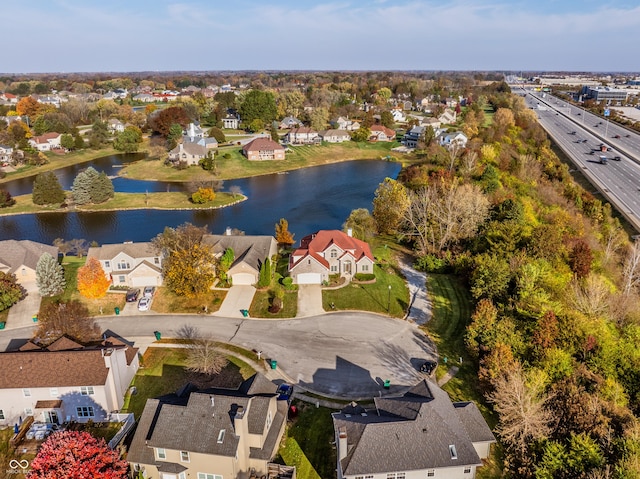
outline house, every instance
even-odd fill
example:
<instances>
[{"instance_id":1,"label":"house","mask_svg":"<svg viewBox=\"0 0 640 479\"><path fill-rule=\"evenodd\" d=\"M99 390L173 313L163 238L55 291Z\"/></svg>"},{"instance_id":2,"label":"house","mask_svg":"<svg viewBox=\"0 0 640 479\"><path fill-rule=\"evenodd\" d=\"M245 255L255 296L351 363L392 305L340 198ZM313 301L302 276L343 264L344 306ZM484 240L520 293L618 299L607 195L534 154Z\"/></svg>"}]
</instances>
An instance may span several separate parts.
<instances>
[{"instance_id":1,"label":"house","mask_svg":"<svg viewBox=\"0 0 640 479\"><path fill-rule=\"evenodd\" d=\"M338 143L352 140L350 134L345 130L334 129L330 129L319 133L320 138L324 141L331 143Z\"/></svg>"},{"instance_id":2,"label":"house","mask_svg":"<svg viewBox=\"0 0 640 479\"><path fill-rule=\"evenodd\" d=\"M406 121L407 119L402 110L398 109L392 109L391 112L394 122L399 123L407 122Z\"/></svg>"},{"instance_id":3,"label":"house","mask_svg":"<svg viewBox=\"0 0 640 479\"><path fill-rule=\"evenodd\" d=\"M23 286L30 284L35 284L36 278L36 266L41 256L45 253L49 253L52 257L57 258L59 251L57 247L35 242L28 240L4 240L0 242L0 272L15 274L18 282Z\"/></svg>"},{"instance_id":4,"label":"house","mask_svg":"<svg viewBox=\"0 0 640 479\"><path fill-rule=\"evenodd\" d=\"M139 94L138 94L133 97L133 101L135 101L145 103L151 103L156 101L157 99L152 94L148 93L141 93Z\"/></svg>"},{"instance_id":5,"label":"house","mask_svg":"<svg viewBox=\"0 0 640 479\"><path fill-rule=\"evenodd\" d=\"M110 279L114 286L141 287L146 286L158 286L162 284L162 269L163 255L156 251L151 242L142 242L136 243L129 242L120 244L106 244L99 247L90 247L86 259L93 258L99 260L106 277Z\"/></svg>"},{"instance_id":6,"label":"house","mask_svg":"<svg viewBox=\"0 0 640 479\"><path fill-rule=\"evenodd\" d=\"M462 148L466 147L468 139L464 133L460 131L456 131L454 132L444 132L440 133L437 137L439 144L448 148L452 147L455 145Z\"/></svg>"},{"instance_id":7,"label":"house","mask_svg":"<svg viewBox=\"0 0 640 479\"><path fill-rule=\"evenodd\" d=\"M53 132L49 132L42 135L32 137L28 140L30 145L39 151L49 151L61 148L60 140L62 135L59 133Z\"/></svg>"},{"instance_id":8,"label":"house","mask_svg":"<svg viewBox=\"0 0 640 479\"><path fill-rule=\"evenodd\" d=\"M204 235L202 239L202 243L211 246L213 252L217 258L221 257L228 248L232 249L234 253L234 260L227 274L231 279L233 285L252 285L258 283L260 269L262 265L267 258L272 259L277 253L277 243L274 237L270 236L256 236L232 235L229 228L224 235Z\"/></svg>"},{"instance_id":9,"label":"house","mask_svg":"<svg viewBox=\"0 0 640 479\"><path fill-rule=\"evenodd\" d=\"M296 118L292 116L287 116L279 123L278 128L281 129L289 129L298 127L302 126L302 122Z\"/></svg>"},{"instance_id":10,"label":"house","mask_svg":"<svg viewBox=\"0 0 640 479\"><path fill-rule=\"evenodd\" d=\"M442 123L438 120L434 118L430 117L424 118L426 117L422 117L420 120L420 126L431 126L435 132L438 128L441 128Z\"/></svg>"},{"instance_id":11,"label":"house","mask_svg":"<svg viewBox=\"0 0 640 479\"><path fill-rule=\"evenodd\" d=\"M125 394L139 367L138 350L115 338L106 338L98 345L85 347L64 336L44 348L29 341L17 350L0 353L0 424L12 426L28 416L33 416L34 420L50 423L59 423L72 420L82 422L90 420L99 421L106 420L109 414L122 408Z\"/></svg>"},{"instance_id":12,"label":"house","mask_svg":"<svg viewBox=\"0 0 640 479\"><path fill-rule=\"evenodd\" d=\"M125 127L124 123L117 119L109 119L107 123L108 130L112 133L119 133L124 131Z\"/></svg>"},{"instance_id":13,"label":"house","mask_svg":"<svg viewBox=\"0 0 640 479\"><path fill-rule=\"evenodd\" d=\"M455 111L448 108L446 108L444 112L438 117L438 120L443 124L452 124L456 122L457 116L456 112Z\"/></svg>"},{"instance_id":14,"label":"house","mask_svg":"<svg viewBox=\"0 0 640 479\"><path fill-rule=\"evenodd\" d=\"M195 138L204 138L204 130L201 128L199 123L195 123L191 122L183 132L184 136L190 137L191 141L194 141Z\"/></svg>"},{"instance_id":15,"label":"house","mask_svg":"<svg viewBox=\"0 0 640 479\"><path fill-rule=\"evenodd\" d=\"M223 128L228 129L238 129L241 121L240 116L235 109L228 108L225 116L222 120Z\"/></svg>"},{"instance_id":16,"label":"house","mask_svg":"<svg viewBox=\"0 0 640 479\"><path fill-rule=\"evenodd\" d=\"M317 143L320 139L317 131L307 127L292 128L284 137L285 142L295 145L306 144L310 144Z\"/></svg>"},{"instance_id":17,"label":"house","mask_svg":"<svg viewBox=\"0 0 640 479\"><path fill-rule=\"evenodd\" d=\"M258 137L244 145L242 149L243 154L250 160L254 161L271 160L285 160L285 149L279 144L269 138Z\"/></svg>"},{"instance_id":18,"label":"house","mask_svg":"<svg viewBox=\"0 0 640 479\"><path fill-rule=\"evenodd\" d=\"M198 123L190 123L184 132L182 141L183 145L189 143L189 142L194 143L205 148L205 151L218 148L218 144L217 140L213 137L206 137L203 130Z\"/></svg>"},{"instance_id":19,"label":"house","mask_svg":"<svg viewBox=\"0 0 640 479\"><path fill-rule=\"evenodd\" d=\"M417 148L418 142L424 139L424 136L426 127L422 126L413 126L410 130L406 132L401 142L408 148Z\"/></svg>"},{"instance_id":20,"label":"house","mask_svg":"<svg viewBox=\"0 0 640 479\"><path fill-rule=\"evenodd\" d=\"M392 141L395 139L396 135L395 131L382 125L372 125L370 128L371 134L368 141Z\"/></svg>"},{"instance_id":21,"label":"house","mask_svg":"<svg viewBox=\"0 0 640 479\"><path fill-rule=\"evenodd\" d=\"M147 478L206 479L231 479L250 476L263 477L267 475L271 459L276 455L285 427L288 403L277 399L277 386L258 373L242 383L238 390L224 389L211 389L148 399L141 416L127 456L133 472Z\"/></svg>"},{"instance_id":22,"label":"house","mask_svg":"<svg viewBox=\"0 0 640 479\"><path fill-rule=\"evenodd\" d=\"M333 126L337 129L343 130L352 131L358 130L361 126L359 122L347 119L349 118L338 117L335 121L331 122Z\"/></svg>"},{"instance_id":23,"label":"house","mask_svg":"<svg viewBox=\"0 0 640 479\"><path fill-rule=\"evenodd\" d=\"M5 92L0 94L0 101L4 104L17 104L19 98L15 95L10 93Z\"/></svg>"},{"instance_id":24,"label":"house","mask_svg":"<svg viewBox=\"0 0 640 479\"><path fill-rule=\"evenodd\" d=\"M373 274L374 258L368 243L352 237L350 230L346 233L338 230L321 230L301 239L300 246L290 255L289 272L295 284L320 284L329 280L329 275L339 275L348 279L359 273Z\"/></svg>"},{"instance_id":25,"label":"house","mask_svg":"<svg viewBox=\"0 0 640 479\"><path fill-rule=\"evenodd\" d=\"M6 145L0 145L0 166L1 166L6 163L10 163L12 160L12 155L14 150L13 147Z\"/></svg>"},{"instance_id":26,"label":"house","mask_svg":"<svg viewBox=\"0 0 640 479\"><path fill-rule=\"evenodd\" d=\"M475 478L476 470L489 455L491 444L495 442L495 438L475 404L471 402L452 403L448 395L433 382L425 379L400 397L374 397L375 408L367 409L353 402L338 413L332 413L337 449L337 479L364 477L373 479L430 478Z\"/></svg>"},{"instance_id":27,"label":"house","mask_svg":"<svg viewBox=\"0 0 640 479\"><path fill-rule=\"evenodd\" d=\"M173 149L169 153L168 158L172 163L186 162L188 166L194 166L198 165L200 161L206 157L207 153L207 147L203 144L199 144L198 142L192 141L187 137L183 137L183 141L180 143Z\"/></svg>"}]
</instances>

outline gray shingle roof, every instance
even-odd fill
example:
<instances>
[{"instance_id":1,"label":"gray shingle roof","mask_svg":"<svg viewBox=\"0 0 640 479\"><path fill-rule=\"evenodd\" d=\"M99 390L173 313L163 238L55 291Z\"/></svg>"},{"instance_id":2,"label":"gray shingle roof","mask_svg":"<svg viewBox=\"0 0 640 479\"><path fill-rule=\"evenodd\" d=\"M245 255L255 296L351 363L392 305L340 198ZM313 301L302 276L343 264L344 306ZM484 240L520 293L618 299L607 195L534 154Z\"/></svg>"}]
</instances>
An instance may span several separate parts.
<instances>
[{"instance_id":1,"label":"gray shingle roof","mask_svg":"<svg viewBox=\"0 0 640 479\"><path fill-rule=\"evenodd\" d=\"M475 403L471 402L456 402L453 405L472 442L494 442L495 438Z\"/></svg>"},{"instance_id":2,"label":"gray shingle roof","mask_svg":"<svg viewBox=\"0 0 640 479\"><path fill-rule=\"evenodd\" d=\"M350 405L351 410L333 414L334 427L336 431L343 429L347 432L348 453L341 463L343 475L358 475L441 468L468 465L480 465L481 461L474 448L468 429L479 432L478 437L489 437L475 422L479 419L475 413L462 407L456 409L445 392L432 382L424 380L400 398L375 398L376 410L367 411L366 415L348 415L344 412L353 412L354 408ZM457 458L453 458L450 452L450 445L456 446ZM467 416L463 424L461 416ZM461 415L458 410L465 410Z\"/></svg>"},{"instance_id":3,"label":"gray shingle roof","mask_svg":"<svg viewBox=\"0 0 640 479\"><path fill-rule=\"evenodd\" d=\"M106 244L99 247L90 247L87 254L87 258L94 257L99 260L111 260L116 256L122 252L132 258L138 258L155 257L160 255L154 248L151 242L131 242L133 243L110 244Z\"/></svg>"},{"instance_id":4,"label":"gray shingle roof","mask_svg":"<svg viewBox=\"0 0 640 479\"><path fill-rule=\"evenodd\" d=\"M234 250L235 259L230 269L232 269L240 263L244 263L258 271L264 260L277 252L277 245L273 236L254 236L232 235L205 235L202 240L202 244L207 244L212 246L213 251L215 255L222 254L228 247Z\"/></svg>"},{"instance_id":5,"label":"gray shingle roof","mask_svg":"<svg viewBox=\"0 0 640 479\"><path fill-rule=\"evenodd\" d=\"M0 242L0 265L5 265L9 267L9 272L14 273L16 269L24 265L34 270L42 254L46 252L55 258L58 256L58 248L56 247L28 240L4 240Z\"/></svg>"}]
</instances>

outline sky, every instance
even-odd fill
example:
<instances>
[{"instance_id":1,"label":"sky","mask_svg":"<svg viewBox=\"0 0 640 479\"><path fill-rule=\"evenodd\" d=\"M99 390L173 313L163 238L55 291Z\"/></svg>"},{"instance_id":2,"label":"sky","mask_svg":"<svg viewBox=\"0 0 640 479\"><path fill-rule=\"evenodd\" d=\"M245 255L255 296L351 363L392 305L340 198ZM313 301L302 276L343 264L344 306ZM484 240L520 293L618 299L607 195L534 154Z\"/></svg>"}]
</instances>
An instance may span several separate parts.
<instances>
[{"instance_id":1,"label":"sky","mask_svg":"<svg viewBox=\"0 0 640 479\"><path fill-rule=\"evenodd\" d=\"M640 72L640 0L353 0L227 0L185 0L181 2L161 0L31 0L18 2L3 2L3 53L0 57L0 72L4 73L268 70L427 70Z\"/></svg>"}]
</instances>

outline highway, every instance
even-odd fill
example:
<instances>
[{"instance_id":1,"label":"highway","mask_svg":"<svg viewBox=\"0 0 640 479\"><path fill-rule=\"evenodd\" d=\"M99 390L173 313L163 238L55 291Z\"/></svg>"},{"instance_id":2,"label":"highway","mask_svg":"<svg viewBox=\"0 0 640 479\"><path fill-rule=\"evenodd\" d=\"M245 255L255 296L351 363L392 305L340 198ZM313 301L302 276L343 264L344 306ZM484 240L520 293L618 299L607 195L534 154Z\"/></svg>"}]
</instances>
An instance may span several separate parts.
<instances>
[{"instance_id":1,"label":"highway","mask_svg":"<svg viewBox=\"0 0 640 479\"><path fill-rule=\"evenodd\" d=\"M542 98L542 93L526 91L525 101L537 114L539 122L549 135L589 180L606 198L636 229L640 232L640 135L611 122L607 125L607 120L580 109L547 94ZM609 151L599 152L602 143L610 147ZM606 156L608 160L606 164L602 164L599 159L601 155ZM614 138L617 134L621 138Z\"/></svg>"}]
</instances>

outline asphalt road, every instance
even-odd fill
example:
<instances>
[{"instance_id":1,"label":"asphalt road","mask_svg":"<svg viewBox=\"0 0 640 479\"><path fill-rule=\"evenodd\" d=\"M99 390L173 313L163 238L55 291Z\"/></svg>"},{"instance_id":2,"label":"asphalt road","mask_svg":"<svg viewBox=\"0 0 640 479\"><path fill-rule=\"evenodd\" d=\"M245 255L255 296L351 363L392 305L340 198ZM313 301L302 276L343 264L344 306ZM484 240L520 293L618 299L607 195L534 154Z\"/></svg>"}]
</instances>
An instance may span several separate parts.
<instances>
[{"instance_id":1,"label":"asphalt road","mask_svg":"<svg viewBox=\"0 0 640 479\"><path fill-rule=\"evenodd\" d=\"M640 135L629 132L625 129L611 123L606 136L606 120L581 110L581 116L587 116L585 128L572 117L573 113L558 100L548 95L544 98L528 92L526 99L527 103L537 114L541 125L583 173L600 191L636 228L640 231ZM601 152L596 150L602 142L611 147L611 151ZM599 155L605 155L608 159L607 164L600 164ZM619 140L608 137L620 134ZM620 161L613 161L615 156L620 156ZM547 109L539 109L539 104Z\"/></svg>"},{"instance_id":2,"label":"asphalt road","mask_svg":"<svg viewBox=\"0 0 640 479\"><path fill-rule=\"evenodd\" d=\"M385 379L391 381L391 392L400 392L413 385L420 379L419 367L425 359L436 359L435 347L414 323L369 313L339 312L299 319L275 320L225 318L200 315L154 315L131 317L116 316L97 320L98 326L137 343L148 342L154 337L154 331L160 331L164 337L175 337L179 328L186 324L196 327L200 335L262 352L265 358L277 360L277 365L293 382L318 393L333 396L353 398L369 398L382 392ZM0 347L5 350L10 344L14 347L31 336L32 328L3 331L0 335Z\"/></svg>"}]
</instances>

